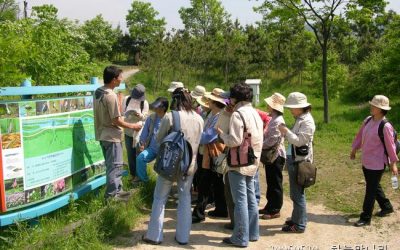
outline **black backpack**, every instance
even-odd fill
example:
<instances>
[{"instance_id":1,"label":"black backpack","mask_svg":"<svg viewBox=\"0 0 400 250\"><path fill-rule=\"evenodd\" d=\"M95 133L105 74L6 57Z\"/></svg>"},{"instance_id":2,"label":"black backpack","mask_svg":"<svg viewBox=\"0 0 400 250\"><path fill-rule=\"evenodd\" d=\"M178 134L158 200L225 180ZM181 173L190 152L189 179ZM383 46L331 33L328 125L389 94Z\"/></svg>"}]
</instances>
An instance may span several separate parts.
<instances>
[{"instance_id":1,"label":"black backpack","mask_svg":"<svg viewBox=\"0 0 400 250\"><path fill-rule=\"evenodd\" d=\"M393 129L393 134L394 142L396 149L396 154L399 154L400 150L400 142L398 139L398 134L394 127L392 123L385 119L383 119L379 125L378 131L378 135L384 147L384 151L386 156L388 156L387 150L385 144L384 138L383 129L386 123L390 123L392 125ZM372 116L368 117L365 123L365 126L372 118Z\"/></svg>"}]
</instances>

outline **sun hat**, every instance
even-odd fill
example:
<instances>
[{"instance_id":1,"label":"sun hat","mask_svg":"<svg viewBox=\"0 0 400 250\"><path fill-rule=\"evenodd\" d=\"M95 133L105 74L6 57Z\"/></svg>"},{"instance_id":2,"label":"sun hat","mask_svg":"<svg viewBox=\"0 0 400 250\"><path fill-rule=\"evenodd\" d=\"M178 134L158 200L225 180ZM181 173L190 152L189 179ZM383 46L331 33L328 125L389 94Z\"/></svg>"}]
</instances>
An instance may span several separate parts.
<instances>
[{"instance_id":1,"label":"sun hat","mask_svg":"<svg viewBox=\"0 0 400 250\"><path fill-rule=\"evenodd\" d=\"M205 87L201 86L202 85L197 85L193 91L190 92L192 93L190 93L193 98L197 98L203 96L205 96L203 95L207 92L206 91Z\"/></svg>"},{"instance_id":2,"label":"sun hat","mask_svg":"<svg viewBox=\"0 0 400 250\"><path fill-rule=\"evenodd\" d=\"M293 92L291 93L290 93L284 105L284 107L289 108L304 108L310 106L311 106L311 104L307 102L307 98L303 93L297 92Z\"/></svg>"},{"instance_id":3,"label":"sun hat","mask_svg":"<svg viewBox=\"0 0 400 250\"><path fill-rule=\"evenodd\" d=\"M166 110L168 110L169 104L169 102L167 98L163 97L158 97L156 100L149 105L150 109L154 110L154 109L158 108L162 108L161 107L165 109Z\"/></svg>"},{"instance_id":4,"label":"sun hat","mask_svg":"<svg viewBox=\"0 0 400 250\"><path fill-rule=\"evenodd\" d=\"M209 99L204 96L196 98L197 103L204 107L209 108Z\"/></svg>"},{"instance_id":5,"label":"sun hat","mask_svg":"<svg viewBox=\"0 0 400 250\"><path fill-rule=\"evenodd\" d=\"M279 93L275 93L269 97L263 100L271 107L271 108L278 111L282 113L284 112L284 106L286 99L284 96Z\"/></svg>"},{"instance_id":6,"label":"sun hat","mask_svg":"<svg viewBox=\"0 0 400 250\"><path fill-rule=\"evenodd\" d=\"M222 97L222 94L226 92L225 91L219 88L214 88L211 93L207 93L203 96L210 100L218 102L222 104L226 105L226 102L224 97Z\"/></svg>"},{"instance_id":7,"label":"sun hat","mask_svg":"<svg viewBox=\"0 0 400 250\"><path fill-rule=\"evenodd\" d=\"M138 84L132 89L131 94L131 98L141 101L144 101L145 99L145 88L142 84Z\"/></svg>"},{"instance_id":8,"label":"sun hat","mask_svg":"<svg viewBox=\"0 0 400 250\"><path fill-rule=\"evenodd\" d=\"M391 110L391 107L389 105L389 100L386 96L382 95L375 95L371 101L369 101L369 104L374 106L383 110Z\"/></svg>"},{"instance_id":9,"label":"sun hat","mask_svg":"<svg viewBox=\"0 0 400 250\"><path fill-rule=\"evenodd\" d=\"M184 88L184 84L181 82L176 82L174 81L170 83L170 87L168 88L168 92L172 92L170 93L174 92L175 89L180 88Z\"/></svg>"}]
</instances>

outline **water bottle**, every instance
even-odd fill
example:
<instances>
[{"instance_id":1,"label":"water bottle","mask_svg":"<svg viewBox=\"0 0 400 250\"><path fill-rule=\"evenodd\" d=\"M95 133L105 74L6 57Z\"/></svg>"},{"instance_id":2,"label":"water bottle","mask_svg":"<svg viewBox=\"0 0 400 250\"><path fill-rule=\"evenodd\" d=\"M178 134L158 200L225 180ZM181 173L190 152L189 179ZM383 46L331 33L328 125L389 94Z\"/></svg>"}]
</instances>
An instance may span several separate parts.
<instances>
[{"instance_id":1,"label":"water bottle","mask_svg":"<svg viewBox=\"0 0 400 250\"><path fill-rule=\"evenodd\" d=\"M397 176L393 175L391 178L392 186L393 189L398 189L398 180Z\"/></svg>"}]
</instances>

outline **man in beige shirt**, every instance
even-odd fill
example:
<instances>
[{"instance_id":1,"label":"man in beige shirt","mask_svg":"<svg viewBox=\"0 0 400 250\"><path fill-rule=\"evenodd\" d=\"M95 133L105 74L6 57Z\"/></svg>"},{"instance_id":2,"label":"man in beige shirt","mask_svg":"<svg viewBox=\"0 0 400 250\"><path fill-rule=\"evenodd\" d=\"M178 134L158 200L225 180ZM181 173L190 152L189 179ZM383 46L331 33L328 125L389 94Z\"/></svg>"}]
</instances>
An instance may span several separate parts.
<instances>
[{"instance_id":1,"label":"man in beige shirt","mask_svg":"<svg viewBox=\"0 0 400 250\"><path fill-rule=\"evenodd\" d=\"M122 128L130 128L136 130L140 130L142 125L126 123L120 113L117 94L113 92L114 88L118 87L122 80L122 70L114 66L108 66L103 71L104 86L100 87L95 91L93 103L94 107L95 139L99 141L104 155L106 168L106 187L105 198L120 197L128 195L128 193L122 191L121 171L121 167L123 163L122 148L121 140L123 131Z\"/></svg>"}]
</instances>

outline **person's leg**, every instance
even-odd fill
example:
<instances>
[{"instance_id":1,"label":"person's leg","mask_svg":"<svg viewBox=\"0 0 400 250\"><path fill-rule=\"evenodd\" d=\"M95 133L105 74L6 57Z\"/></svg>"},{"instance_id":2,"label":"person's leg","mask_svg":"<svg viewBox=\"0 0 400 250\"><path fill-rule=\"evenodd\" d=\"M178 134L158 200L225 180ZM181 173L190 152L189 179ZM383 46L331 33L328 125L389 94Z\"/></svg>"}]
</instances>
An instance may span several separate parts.
<instances>
[{"instance_id":1,"label":"person's leg","mask_svg":"<svg viewBox=\"0 0 400 250\"><path fill-rule=\"evenodd\" d=\"M293 209L291 219L296 225L300 230L305 230L307 222L306 205L306 200L305 195L304 188L297 183L297 172L295 164L292 159L288 159L288 169L289 177L290 193L290 197L293 202Z\"/></svg>"},{"instance_id":2,"label":"person's leg","mask_svg":"<svg viewBox=\"0 0 400 250\"><path fill-rule=\"evenodd\" d=\"M246 177L235 171L229 171L228 174L229 175L230 187L233 199L235 205L234 210L234 221L235 221L233 233L229 240L234 244L240 246L247 246L249 241L249 219L247 189ZM253 183L254 186L254 179L252 179ZM254 196L255 199L255 193Z\"/></svg>"},{"instance_id":3,"label":"person's leg","mask_svg":"<svg viewBox=\"0 0 400 250\"><path fill-rule=\"evenodd\" d=\"M376 196L378 191L379 182L383 173L383 170L370 170L363 167L363 173L365 178L366 184L365 194L364 198L363 207L363 211L360 215L360 219L366 222L370 222L371 220L373 210Z\"/></svg>"},{"instance_id":4,"label":"person's leg","mask_svg":"<svg viewBox=\"0 0 400 250\"><path fill-rule=\"evenodd\" d=\"M210 212L209 214L220 217L225 217L228 215L226 201L225 199L224 190L223 175L213 172L214 177L213 180L213 191L215 199L215 210L211 211Z\"/></svg>"},{"instance_id":5,"label":"person's leg","mask_svg":"<svg viewBox=\"0 0 400 250\"><path fill-rule=\"evenodd\" d=\"M210 183L211 174L211 170L207 169L200 168L197 170L199 173L199 180L198 193L198 197L196 205L193 211L193 222L197 222L201 221L205 219L205 210L207 205L209 201L210 191L211 193L210 189L211 181Z\"/></svg>"},{"instance_id":6,"label":"person's leg","mask_svg":"<svg viewBox=\"0 0 400 250\"><path fill-rule=\"evenodd\" d=\"M157 242L163 242L163 230L164 214L165 206L172 184L173 183L159 175L156 182L156 188L155 186L153 201L152 206L152 210L149 223L147 232L144 238Z\"/></svg>"},{"instance_id":7,"label":"person's leg","mask_svg":"<svg viewBox=\"0 0 400 250\"><path fill-rule=\"evenodd\" d=\"M137 156L136 161L136 173L140 180L144 182L148 182L149 178L148 179L147 168L147 163L148 163L154 160L156 156L156 153L151 149L149 148L144 150Z\"/></svg>"},{"instance_id":8,"label":"person's leg","mask_svg":"<svg viewBox=\"0 0 400 250\"><path fill-rule=\"evenodd\" d=\"M230 185L229 176L227 172L224 176L224 188L226 204L228 209L228 214L230 218L230 222L233 229L234 221L234 204L231 192Z\"/></svg>"},{"instance_id":9,"label":"person's leg","mask_svg":"<svg viewBox=\"0 0 400 250\"><path fill-rule=\"evenodd\" d=\"M282 157L278 157L271 165L268 165L268 171L266 165L267 181L267 202L266 209L267 214L271 215L279 213L283 203L283 189L282 182L283 178L282 174L283 166L286 160Z\"/></svg>"},{"instance_id":10,"label":"person's leg","mask_svg":"<svg viewBox=\"0 0 400 250\"><path fill-rule=\"evenodd\" d=\"M136 151L134 147L133 149L133 139L131 136L125 135L125 144L127 155L129 170L130 174L132 177L132 178L136 176Z\"/></svg>"},{"instance_id":11,"label":"person's leg","mask_svg":"<svg viewBox=\"0 0 400 250\"><path fill-rule=\"evenodd\" d=\"M393 211L393 207L390 201L386 196L380 183L383 174L383 170L382 172L378 177L378 183L376 196L376 200L384 214L386 212L391 212Z\"/></svg>"},{"instance_id":12,"label":"person's leg","mask_svg":"<svg viewBox=\"0 0 400 250\"><path fill-rule=\"evenodd\" d=\"M188 243L189 239L192 221L191 220L191 196L190 191L192 183L193 176L187 176L183 181L180 177L178 180L178 193L179 201L177 209L177 221L176 236L176 240L181 243Z\"/></svg>"},{"instance_id":13,"label":"person's leg","mask_svg":"<svg viewBox=\"0 0 400 250\"><path fill-rule=\"evenodd\" d=\"M248 211L249 235L249 240L252 241L257 241L259 238L259 220L258 205L255 196L254 177L248 176L246 176L247 194Z\"/></svg>"},{"instance_id":14,"label":"person's leg","mask_svg":"<svg viewBox=\"0 0 400 250\"><path fill-rule=\"evenodd\" d=\"M101 141L102 150L105 154L106 174L106 187L105 198L113 197L119 193L122 189L121 172L121 167L123 163L122 148L122 144L120 143L104 141Z\"/></svg>"},{"instance_id":15,"label":"person's leg","mask_svg":"<svg viewBox=\"0 0 400 250\"><path fill-rule=\"evenodd\" d=\"M257 203L258 205L260 202L261 196L259 180L259 170L257 169L256 175L255 175L253 179L254 179L255 193L255 195Z\"/></svg>"}]
</instances>

